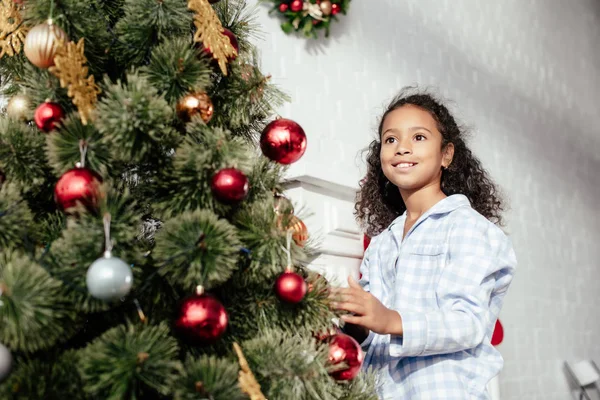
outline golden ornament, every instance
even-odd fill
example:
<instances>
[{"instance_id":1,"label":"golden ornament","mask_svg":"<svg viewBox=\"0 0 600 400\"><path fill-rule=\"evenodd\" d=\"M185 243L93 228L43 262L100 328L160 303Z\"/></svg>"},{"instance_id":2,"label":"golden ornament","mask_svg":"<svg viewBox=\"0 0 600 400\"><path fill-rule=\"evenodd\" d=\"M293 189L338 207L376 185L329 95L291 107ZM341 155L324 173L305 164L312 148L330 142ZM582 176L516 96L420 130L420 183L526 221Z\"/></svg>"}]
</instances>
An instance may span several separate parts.
<instances>
[{"instance_id":1,"label":"golden ornament","mask_svg":"<svg viewBox=\"0 0 600 400\"><path fill-rule=\"evenodd\" d=\"M28 28L24 25L19 10L19 5L12 0L0 0L0 58L2 58L5 54L11 57L21 52Z\"/></svg>"},{"instance_id":2,"label":"golden ornament","mask_svg":"<svg viewBox=\"0 0 600 400\"><path fill-rule=\"evenodd\" d=\"M20 94L12 97L8 102L6 111L8 115L12 118L22 120L29 120L32 114L31 103L30 98L24 95Z\"/></svg>"},{"instance_id":3,"label":"golden ornament","mask_svg":"<svg viewBox=\"0 0 600 400\"><path fill-rule=\"evenodd\" d=\"M249 396L251 400L267 400L265 396L262 394L260 386L253 374L243 353L241 348L238 344L234 342L233 346L238 358L240 366L239 378L238 379L240 387L244 393L245 393Z\"/></svg>"},{"instance_id":4,"label":"golden ornament","mask_svg":"<svg viewBox=\"0 0 600 400\"><path fill-rule=\"evenodd\" d=\"M329 16L332 12L332 5L331 1L327 0L322 0L319 5L323 15L325 16Z\"/></svg>"},{"instance_id":5,"label":"golden ornament","mask_svg":"<svg viewBox=\"0 0 600 400\"><path fill-rule=\"evenodd\" d=\"M292 238L297 246L304 247L309 237L307 228L303 221L294 215L288 216L283 215L279 215L277 222L279 229L293 232L292 233Z\"/></svg>"},{"instance_id":6,"label":"golden ornament","mask_svg":"<svg viewBox=\"0 0 600 400\"><path fill-rule=\"evenodd\" d=\"M49 20L32 28L26 36L24 47L24 53L31 63L40 68L47 69L55 64L54 58L59 48L68 41L67 34L50 19Z\"/></svg>"},{"instance_id":7,"label":"golden ornament","mask_svg":"<svg viewBox=\"0 0 600 400\"><path fill-rule=\"evenodd\" d=\"M194 23L196 30L193 41L198 43L202 42L204 47L210 49L214 59L216 59L223 74L227 76L227 62L237 56L237 52L231 43L229 37L223 34L224 30L218 17L208 0L188 0L188 8L194 12Z\"/></svg>"},{"instance_id":8,"label":"golden ornament","mask_svg":"<svg viewBox=\"0 0 600 400\"><path fill-rule=\"evenodd\" d=\"M294 216L288 228L293 231L292 237L294 241L299 247L303 247L306 243L308 239L308 231L306 226L303 221L298 218L299 217Z\"/></svg>"},{"instance_id":9,"label":"golden ornament","mask_svg":"<svg viewBox=\"0 0 600 400\"><path fill-rule=\"evenodd\" d=\"M192 117L196 115L200 116L205 123L207 123L211 120L214 111L213 104L209 96L204 92L189 93L177 102L176 111L179 119L186 123L191 121Z\"/></svg>"},{"instance_id":10,"label":"golden ornament","mask_svg":"<svg viewBox=\"0 0 600 400\"><path fill-rule=\"evenodd\" d=\"M93 74L88 76L87 60L84 54L84 40L82 37L77 44L71 42L59 48L54 58L55 65L48 70L60 80L61 87L68 88L67 95L72 98L73 104L77 107L82 122L85 126L91 118L97 101L97 97L100 92L100 88L96 85Z\"/></svg>"}]
</instances>

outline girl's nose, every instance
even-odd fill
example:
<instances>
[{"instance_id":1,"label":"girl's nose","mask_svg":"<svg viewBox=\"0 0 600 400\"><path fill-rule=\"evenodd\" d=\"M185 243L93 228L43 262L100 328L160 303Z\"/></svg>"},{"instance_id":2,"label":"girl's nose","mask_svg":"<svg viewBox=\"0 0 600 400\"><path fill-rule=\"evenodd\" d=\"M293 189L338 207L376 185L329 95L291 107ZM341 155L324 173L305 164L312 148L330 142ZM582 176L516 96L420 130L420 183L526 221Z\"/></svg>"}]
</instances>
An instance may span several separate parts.
<instances>
[{"instance_id":1,"label":"girl's nose","mask_svg":"<svg viewBox=\"0 0 600 400\"><path fill-rule=\"evenodd\" d=\"M396 150L396 154L398 155L402 155L409 154L413 151L410 145L410 141L404 140L400 141L399 140Z\"/></svg>"}]
</instances>

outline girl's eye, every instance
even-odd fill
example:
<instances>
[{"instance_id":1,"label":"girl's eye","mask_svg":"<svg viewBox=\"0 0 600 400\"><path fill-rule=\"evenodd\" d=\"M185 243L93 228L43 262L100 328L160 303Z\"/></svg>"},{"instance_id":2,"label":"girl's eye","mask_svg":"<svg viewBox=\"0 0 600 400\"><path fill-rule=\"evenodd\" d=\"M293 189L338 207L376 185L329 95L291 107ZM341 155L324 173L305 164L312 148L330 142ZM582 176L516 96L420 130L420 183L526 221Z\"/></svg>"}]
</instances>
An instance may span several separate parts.
<instances>
[{"instance_id":1,"label":"girl's eye","mask_svg":"<svg viewBox=\"0 0 600 400\"><path fill-rule=\"evenodd\" d=\"M426 137L424 135L420 134L419 134L415 136L415 138L417 141L421 141L426 139Z\"/></svg>"},{"instance_id":2,"label":"girl's eye","mask_svg":"<svg viewBox=\"0 0 600 400\"><path fill-rule=\"evenodd\" d=\"M385 141L385 143L393 143L395 140L395 138L393 137L388 137Z\"/></svg>"}]
</instances>

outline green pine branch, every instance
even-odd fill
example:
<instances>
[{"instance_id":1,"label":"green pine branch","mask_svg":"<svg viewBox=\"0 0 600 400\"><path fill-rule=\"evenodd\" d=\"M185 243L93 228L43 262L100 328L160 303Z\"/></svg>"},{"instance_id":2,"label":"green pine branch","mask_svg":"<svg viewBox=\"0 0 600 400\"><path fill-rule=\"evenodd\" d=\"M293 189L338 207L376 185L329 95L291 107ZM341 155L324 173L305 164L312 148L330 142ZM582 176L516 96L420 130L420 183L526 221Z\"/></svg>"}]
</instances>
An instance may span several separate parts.
<instances>
[{"instance_id":1,"label":"green pine branch","mask_svg":"<svg viewBox=\"0 0 600 400\"><path fill-rule=\"evenodd\" d=\"M77 368L78 354L74 351L68 351L57 356L52 354L36 359L20 356L17 360L16 367L7 380L0 385L0 398L14 400L51 399L91 400L82 390L83 382Z\"/></svg>"},{"instance_id":2,"label":"green pine branch","mask_svg":"<svg viewBox=\"0 0 600 400\"><path fill-rule=\"evenodd\" d=\"M241 390L238 383L239 366L237 362L205 355L198 358L190 358L186 361L180 378L176 385L174 398L177 400L196 400L200 399L211 400L244 400L248 398Z\"/></svg>"},{"instance_id":3,"label":"green pine branch","mask_svg":"<svg viewBox=\"0 0 600 400\"><path fill-rule=\"evenodd\" d=\"M68 170L74 167L81 159L80 147L83 145L86 149L85 166L104 175L107 171L112 169L112 164L111 153L107 144L102 141L102 136L98 130L91 124L83 125L77 113L74 113L67 116L53 133L47 136L47 149L49 163L58 177Z\"/></svg>"},{"instance_id":4,"label":"green pine branch","mask_svg":"<svg viewBox=\"0 0 600 400\"><path fill-rule=\"evenodd\" d=\"M184 142L176 151L173 158L173 164L170 169L163 171L164 176L155 183L158 200L156 207L164 219L189 210L204 209L212 210L221 215L227 215L234 206L219 203L211 193L211 182L213 177L220 169L233 167L248 173L251 169L251 155L248 144L244 140L231 137L230 133L218 127L210 128L197 119L188 125L187 136Z\"/></svg>"},{"instance_id":5,"label":"green pine branch","mask_svg":"<svg viewBox=\"0 0 600 400\"><path fill-rule=\"evenodd\" d=\"M178 360L179 348L175 339L170 336L167 324L163 323L156 326L129 323L111 329L94 341L81 352L78 363L84 383L84 390L89 395L108 400L141 399L149 397L155 397L157 393L164 395L171 393L181 370L181 364Z\"/></svg>"},{"instance_id":6,"label":"green pine branch","mask_svg":"<svg viewBox=\"0 0 600 400\"><path fill-rule=\"evenodd\" d=\"M46 349L68 339L75 331L77 327L75 310L72 304L68 302L64 292L64 288L59 281L50 276L45 270L29 258L14 251L3 251L0 255L0 285L2 289L0 313L0 341L14 350L25 352L32 352L42 349Z\"/></svg>"},{"instance_id":7,"label":"green pine branch","mask_svg":"<svg viewBox=\"0 0 600 400\"><path fill-rule=\"evenodd\" d=\"M116 24L115 29L117 40L113 53L122 65L138 65L147 62L154 46L170 38L179 37L190 32L192 24L192 15L188 10L186 1L176 0L164 0L160 1L150 0L125 0L123 8L124 15Z\"/></svg>"},{"instance_id":8,"label":"green pine branch","mask_svg":"<svg viewBox=\"0 0 600 400\"><path fill-rule=\"evenodd\" d=\"M170 281L191 293L198 284L210 289L226 282L236 268L240 247L237 231L227 220L220 218L209 210L198 210L191 212L185 212L171 219L167 220L156 236L156 246L153 251L153 257L159 268L160 273Z\"/></svg>"},{"instance_id":9,"label":"green pine branch","mask_svg":"<svg viewBox=\"0 0 600 400\"><path fill-rule=\"evenodd\" d=\"M97 106L97 117L95 124L102 136L103 140L117 159L128 161L140 161L146 158L154 157L175 145L178 136L172 127L173 110L162 96L158 95L158 91L145 78L134 73L127 76L127 82L112 84L105 82L104 96Z\"/></svg>"},{"instance_id":10,"label":"green pine branch","mask_svg":"<svg viewBox=\"0 0 600 400\"><path fill-rule=\"evenodd\" d=\"M190 92L205 91L212 83L210 78L212 69L207 58L201 55L199 51L190 46L191 39L189 37L168 39L153 50L149 64L141 70L151 84L162 94L172 106L182 97Z\"/></svg>"},{"instance_id":11,"label":"green pine branch","mask_svg":"<svg viewBox=\"0 0 600 400\"><path fill-rule=\"evenodd\" d=\"M261 385L261 389L267 398L286 400L297 400L312 399L335 400L339 399L343 392L341 388L328 374L326 365L328 357L328 346L317 344L313 338L287 334L277 331L261 331L256 338L242 343L242 348L252 371Z\"/></svg>"},{"instance_id":12,"label":"green pine branch","mask_svg":"<svg viewBox=\"0 0 600 400\"><path fill-rule=\"evenodd\" d=\"M43 135L37 132L33 127L25 125L19 121L8 118L0 118L0 169L2 169L10 181L17 182L22 185L32 185L41 184L47 176L48 169L45 152L45 139Z\"/></svg>"},{"instance_id":13,"label":"green pine branch","mask_svg":"<svg viewBox=\"0 0 600 400\"><path fill-rule=\"evenodd\" d=\"M24 247L29 240L27 236L29 232L30 225L32 222L32 214L14 184L5 183L0 188L0 249Z\"/></svg>"}]
</instances>

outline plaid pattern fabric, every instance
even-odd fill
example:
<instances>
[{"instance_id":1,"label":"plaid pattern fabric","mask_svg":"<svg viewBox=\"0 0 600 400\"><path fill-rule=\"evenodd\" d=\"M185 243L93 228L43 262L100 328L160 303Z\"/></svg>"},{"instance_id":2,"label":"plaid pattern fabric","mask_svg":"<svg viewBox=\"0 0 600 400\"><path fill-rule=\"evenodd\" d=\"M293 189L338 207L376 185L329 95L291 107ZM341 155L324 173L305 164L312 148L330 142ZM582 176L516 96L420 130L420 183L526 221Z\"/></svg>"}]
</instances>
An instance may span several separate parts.
<instances>
[{"instance_id":1,"label":"plaid pattern fabric","mask_svg":"<svg viewBox=\"0 0 600 400\"><path fill-rule=\"evenodd\" d=\"M469 199L462 195L452 195L439 202L421 217L402 240L406 213L392 222L389 227L371 241L361 266L361 285L381 301L387 307L398 311L402 318L404 331L403 337L370 333L362 345L366 352L364 367L374 369L378 374L379 381L378 394L381 399L457 399L489 399L485 386L503 367L503 358L490 343L493 329L516 266L516 259L510 241L500 229L470 207Z\"/></svg>"}]
</instances>

